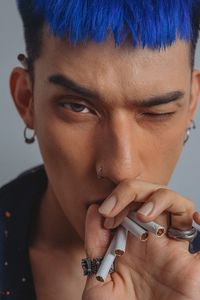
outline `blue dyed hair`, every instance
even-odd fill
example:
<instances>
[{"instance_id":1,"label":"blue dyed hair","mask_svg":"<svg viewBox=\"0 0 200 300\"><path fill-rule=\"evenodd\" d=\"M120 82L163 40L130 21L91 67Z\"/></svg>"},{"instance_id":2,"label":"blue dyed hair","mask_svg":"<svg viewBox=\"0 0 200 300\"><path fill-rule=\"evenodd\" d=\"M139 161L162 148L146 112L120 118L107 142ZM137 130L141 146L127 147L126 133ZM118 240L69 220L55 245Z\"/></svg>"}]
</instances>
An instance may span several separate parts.
<instances>
[{"instance_id":1,"label":"blue dyed hair","mask_svg":"<svg viewBox=\"0 0 200 300\"><path fill-rule=\"evenodd\" d=\"M200 26L200 0L28 0L17 0L18 8L23 21L26 45L29 58L32 62L39 56L42 44L42 29L44 24L47 23L51 32L57 37L64 38L75 45L90 40L97 42L103 42L109 33L113 33L115 44L119 47L127 38L131 36L133 47L139 44L142 48L146 47L156 49L164 48L173 44L178 38L190 42L192 46L192 63L194 60L194 53L198 38Z\"/></svg>"}]
</instances>

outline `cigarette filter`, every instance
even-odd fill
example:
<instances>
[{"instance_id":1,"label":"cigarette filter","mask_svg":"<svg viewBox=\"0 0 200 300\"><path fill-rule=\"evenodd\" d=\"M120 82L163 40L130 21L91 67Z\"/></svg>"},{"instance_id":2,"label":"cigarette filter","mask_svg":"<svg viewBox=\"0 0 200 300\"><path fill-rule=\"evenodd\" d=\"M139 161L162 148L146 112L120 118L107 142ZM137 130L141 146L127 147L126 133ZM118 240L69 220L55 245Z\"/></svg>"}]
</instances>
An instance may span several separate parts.
<instances>
[{"instance_id":1,"label":"cigarette filter","mask_svg":"<svg viewBox=\"0 0 200 300\"><path fill-rule=\"evenodd\" d=\"M116 238L115 253L118 256L120 256L124 254L125 252L127 239L128 231L127 229L120 225L117 230L116 234Z\"/></svg>"},{"instance_id":2,"label":"cigarette filter","mask_svg":"<svg viewBox=\"0 0 200 300\"><path fill-rule=\"evenodd\" d=\"M165 232L165 228L159 224L155 222L151 221L153 222L144 223L138 220L137 216L136 218L136 213L133 211L128 214L128 217L139 225L141 226L148 231L149 231L155 234L159 237L163 236Z\"/></svg>"},{"instance_id":3,"label":"cigarette filter","mask_svg":"<svg viewBox=\"0 0 200 300\"><path fill-rule=\"evenodd\" d=\"M146 241L148 237L148 235L149 235L147 231L139 225L127 217L125 217L122 223L122 226L126 228L129 231L136 237L140 239L142 241Z\"/></svg>"},{"instance_id":4,"label":"cigarette filter","mask_svg":"<svg viewBox=\"0 0 200 300\"><path fill-rule=\"evenodd\" d=\"M115 234L106 253L103 259L96 275L96 279L99 281L103 282L105 281L111 267L114 261L116 256L115 257L115 252L116 238L117 234Z\"/></svg>"}]
</instances>

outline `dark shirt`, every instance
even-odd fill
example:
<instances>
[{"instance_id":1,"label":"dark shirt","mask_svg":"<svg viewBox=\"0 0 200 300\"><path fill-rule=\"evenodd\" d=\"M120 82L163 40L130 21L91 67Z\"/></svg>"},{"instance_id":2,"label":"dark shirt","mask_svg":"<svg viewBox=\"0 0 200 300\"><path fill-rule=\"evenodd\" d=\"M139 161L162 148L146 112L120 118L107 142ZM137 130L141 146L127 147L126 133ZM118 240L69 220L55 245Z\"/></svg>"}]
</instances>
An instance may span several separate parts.
<instances>
[{"instance_id":1,"label":"dark shirt","mask_svg":"<svg viewBox=\"0 0 200 300\"><path fill-rule=\"evenodd\" d=\"M25 172L12 181L5 185L0 190L0 299L17 300L36 300L28 252L29 239L31 230L42 196L46 189L48 180L43 165L41 165Z\"/></svg>"},{"instance_id":2,"label":"dark shirt","mask_svg":"<svg viewBox=\"0 0 200 300\"><path fill-rule=\"evenodd\" d=\"M38 211L41 198L47 187L48 179L43 165L34 168L23 173L15 179L2 187L0 190L0 300L36 300L32 274L29 258L29 241L31 234L31 230ZM200 250L200 236L199 234L190 247L190 252L194 253Z\"/></svg>"}]
</instances>

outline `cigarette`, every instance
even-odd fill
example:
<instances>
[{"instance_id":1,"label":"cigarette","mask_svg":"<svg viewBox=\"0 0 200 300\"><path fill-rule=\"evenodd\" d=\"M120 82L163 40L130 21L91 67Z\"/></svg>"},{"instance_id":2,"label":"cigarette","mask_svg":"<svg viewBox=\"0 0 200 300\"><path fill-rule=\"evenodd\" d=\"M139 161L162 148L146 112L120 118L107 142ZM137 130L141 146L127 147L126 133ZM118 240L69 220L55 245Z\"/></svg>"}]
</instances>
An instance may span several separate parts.
<instances>
[{"instance_id":1,"label":"cigarette","mask_svg":"<svg viewBox=\"0 0 200 300\"><path fill-rule=\"evenodd\" d=\"M115 254L118 256L122 256L125 252L127 239L128 231L127 229L122 226L120 226L117 228L116 237Z\"/></svg>"},{"instance_id":2,"label":"cigarette","mask_svg":"<svg viewBox=\"0 0 200 300\"><path fill-rule=\"evenodd\" d=\"M115 253L116 240L117 234L115 234L106 253L97 272L96 277L97 280L103 282L105 281L111 267L114 261L116 256Z\"/></svg>"},{"instance_id":3,"label":"cigarette","mask_svg":"<svg viewBox=\"0 0 200 300\"><path fill-rule=\"evenodd\" d=\"M138 220L137 216L136 218L136 213L133 211L131 211L128 215L129 218L145 229L153 233L159 237L163 236L165 232L165 228L159 224L155 222L151 221L153 222L144 223Z\"/></svg>"},{"instance_id":4,"label":"cigarette","mask_svg":"<svg viewBox=\"0 0 200 300\"><path fill-rule=\"evenodd\" d=\"M148 237L148 235L149 235L147 231L139 225L127 217L125 217L122 223L122 226L132 233L134 236L138 238L142 241L146 241Z\"/></svg>"}]
</instances>

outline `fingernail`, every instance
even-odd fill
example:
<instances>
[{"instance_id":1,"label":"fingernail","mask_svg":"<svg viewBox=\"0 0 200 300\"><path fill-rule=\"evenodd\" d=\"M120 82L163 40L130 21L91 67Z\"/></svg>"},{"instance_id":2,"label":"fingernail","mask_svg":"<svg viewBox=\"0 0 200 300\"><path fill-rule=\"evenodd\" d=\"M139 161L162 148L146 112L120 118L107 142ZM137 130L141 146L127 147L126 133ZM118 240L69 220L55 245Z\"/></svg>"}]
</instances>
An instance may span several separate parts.
<instances>
[{"instance_id":1,"label":"fingernail","mask_svg":"<svg viewBox=\"0 0 200 300\"><path fill-rule=\"evenodd\" d=\"M109 229L113 227L114 223L114 218L106 218L104 222L104 226Z\"/></svg>"},{"instance_id":2,"label":"fingernail","mask_svg":"<svg viewBox=\"0 0 200 300\"><path fill-rule=\"evenodd\" d=\"M141 214L145 216L146 216L150 215L153 210L154 206L153 202L149 202L145 204L136 212Z\"/></svg>"},{"instance_id":3,"label":"fingernail","mask_svg":"<svg viewBox=\"0 0 200 300\"><path fill-rule=\"evenodd\" d=\"M113 209L115 206L117 201L115 196L111 196L110 198L103 202L103 204L99 207L98 211L102 214L106 214L106 215L110 213Z\"/></svg>"}]
</instances>

